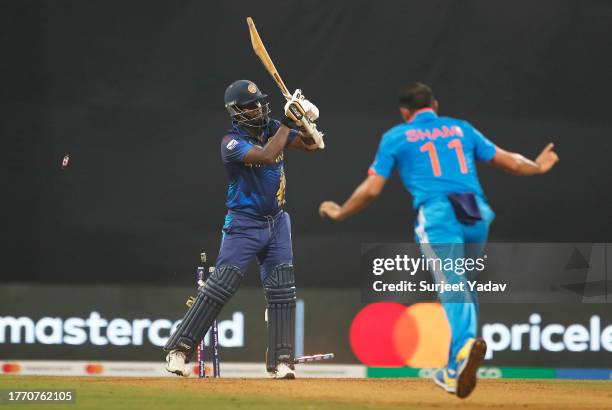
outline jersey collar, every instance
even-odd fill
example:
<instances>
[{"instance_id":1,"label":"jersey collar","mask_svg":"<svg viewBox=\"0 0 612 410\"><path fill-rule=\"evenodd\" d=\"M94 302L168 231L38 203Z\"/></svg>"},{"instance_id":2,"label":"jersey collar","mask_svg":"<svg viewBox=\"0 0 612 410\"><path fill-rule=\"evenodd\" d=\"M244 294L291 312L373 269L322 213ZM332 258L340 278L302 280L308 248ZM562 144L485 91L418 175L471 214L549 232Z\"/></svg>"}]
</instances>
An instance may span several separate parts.
<instances>
[{"instance_id":1,"label":"jersey collar","mask_svg":"<svg viewBox=\"0 0 612 410\"><path fill-rule=\"evenodd\" d=\"M237 122L233 121L232 122L232 128L231 132L239 136L247 138L262 144L268 139L265 138L268 128L268 127L264 128L263 133L264 131L264 141L252 136L246 129L240 126Z\"/></svg>"},{"instance_id":2,"label":"jersey collar","mask_svg":"<svg viewBox=\"0 0 612 410\"><path fill-rule=\"evenodd\" d=\"M415 112L415 113L412 118L407 122L409 123L420 122L429 121L438 118L438 116L435 111L431 108L424 108Z\"/></svg>"}]
</instances>

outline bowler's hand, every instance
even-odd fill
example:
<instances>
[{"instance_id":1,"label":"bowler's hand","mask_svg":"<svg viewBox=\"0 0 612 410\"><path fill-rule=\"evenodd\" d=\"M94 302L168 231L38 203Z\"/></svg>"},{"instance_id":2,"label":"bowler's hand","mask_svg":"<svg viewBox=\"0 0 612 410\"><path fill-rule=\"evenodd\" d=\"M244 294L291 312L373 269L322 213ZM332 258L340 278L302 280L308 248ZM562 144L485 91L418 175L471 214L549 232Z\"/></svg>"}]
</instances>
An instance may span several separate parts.
<instances>
[{"instance_id":1,"label":"bowler's hand","mask_svg":"<svg viewBox=\"0 0 612 410\"><path fill-rule=\"evenodd\" d=\"M333 220L340 220L340 214L341 206L336 203L332 201L326 201L322 202L319 208L319 213L322 218L328 217Z\"/></svg>"},{"instance_id":2,"label":"bowler's hand","mask_svg":"<svg viewBox=\"0 0 612 410\"><path fill-rule=\"evenodd\" d=\"M554 143L549 143L542 151L538 156L535 161L538 165L542 174L550 171L559 160L558 155L553 151Z\"/></svg>"}]
</instances>

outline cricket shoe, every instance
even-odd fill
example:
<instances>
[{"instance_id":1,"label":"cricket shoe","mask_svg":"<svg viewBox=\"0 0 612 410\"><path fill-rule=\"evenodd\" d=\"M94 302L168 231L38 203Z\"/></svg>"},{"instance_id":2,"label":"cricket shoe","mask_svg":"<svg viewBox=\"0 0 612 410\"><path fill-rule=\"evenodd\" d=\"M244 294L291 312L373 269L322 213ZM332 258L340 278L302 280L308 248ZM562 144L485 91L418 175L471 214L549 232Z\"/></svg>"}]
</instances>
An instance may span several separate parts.
<instances>
[{"instance_id":1,"label":"cricket shoe","mask_svg":"<svg viewBox=\"0 0 612 410\"><path fill-rule=\"evenodd\" d=\"M434 374L433 379L436 384L447 392L452 394L456 394L456 381L457 381L455 373L453 370L449 370L446 368L443 368L436 370Z\"/></svg>"},{"instance_id":2,"label":"cricket shoe","mask_svg":"<svg viewBox=\"0 0 612 410\"><path fill-rule=\"evenodd\" d=\"M286 363L281 362L277 366L276 370L268 373L271 378L278 379L292 380L296 378L295 373L295 369L291 366Z\"/></svg>"},{"instance_id":3,"label":"cricket shoe","mask_svg":"<svg viewBox=\"0 0 612 410\"><path fill-rule=\"evenodd\" d=\"M176 374L180 376L187 377L191 374L191 367L186 362L186 356L184 352L177 350L171 350L166 357L166 369L168 372Z\"/></svg>"},{"instance_id":4,"label":"cricket shoe","mask_svg":"<svg viewBox=\"0 0 612 410\"><path fill-rule=\"evenodd\" d=\"M487 348L486 343L482 338L476 338L474 339L469 339L459 351L456 358L457 366L457 382L456 395L460 398L465 398L469 396L476 387L477 377L478 370L485 356Z\"/></svg>"}]
</instances>

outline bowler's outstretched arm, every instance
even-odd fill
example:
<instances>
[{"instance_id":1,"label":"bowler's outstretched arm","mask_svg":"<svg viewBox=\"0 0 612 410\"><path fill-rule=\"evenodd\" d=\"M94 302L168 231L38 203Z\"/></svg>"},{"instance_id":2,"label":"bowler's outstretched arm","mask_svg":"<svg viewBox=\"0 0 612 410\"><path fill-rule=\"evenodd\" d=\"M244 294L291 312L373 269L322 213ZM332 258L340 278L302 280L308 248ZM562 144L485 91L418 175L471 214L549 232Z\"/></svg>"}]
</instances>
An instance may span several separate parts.
<instances>
[{"instance_id":1,"label":"bowler's outstretched arm","mask_svg":"<svg viewBox=\"0 0 612 410\"><path fill-rule=\"evenodd\" d=\"M327 217L333 220L343 220L350 216L355 214L366 208L370 203L380 195L387 179L379 175L373 174L367 177L355 190L348 200L341 206L332 201L326 201L321 204L319 210L320 217Z\"/></svg>"},{"instance_id":2,"label":"bowler's outstretched arm","mask_svg":"<svg viewBox=\"0 0 612 410\"><path fill-rule=\"evenodd\" d=\"M559 156L553 151L554 143L549 143L542 151L534 161L527 159L522 154L507 151L497 147L495 155L490 162L491 166L501 169L518 176L528 176L546 173L559 161Z\"/></svg>"}]
</instances>

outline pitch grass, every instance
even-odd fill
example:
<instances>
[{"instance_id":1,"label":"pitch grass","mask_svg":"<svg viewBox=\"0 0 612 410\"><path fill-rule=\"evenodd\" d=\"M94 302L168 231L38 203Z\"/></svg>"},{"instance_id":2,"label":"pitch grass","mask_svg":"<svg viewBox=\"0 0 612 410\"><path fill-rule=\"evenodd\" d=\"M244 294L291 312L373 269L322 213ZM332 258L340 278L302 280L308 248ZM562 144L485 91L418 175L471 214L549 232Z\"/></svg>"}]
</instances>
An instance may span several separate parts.
<instances>
[{"instance_id":1,"label":"pitch grass","mask_svg":"<svg viewBox=\"0 0 612 410\"><path fill-rule=\"evenodd\" d=\"M0 405L0 410L5 408L80 409L176 409L203 408L207 410L220 409L276 410L361 409L439 409L450 408L473 409L508 409L512 408L531 409L595 409L612 408L612 381L507 380L480 380L477 389L467 400L461 400L435 387L431 381L418 379L301 379L293 381L281 381L258 379L233 379L208 380L169 378L48 377L11 376L0 376L0 389L28 390L63 389L76 391L76 404L24 404Z\"/></svg>"}]
</instances>

